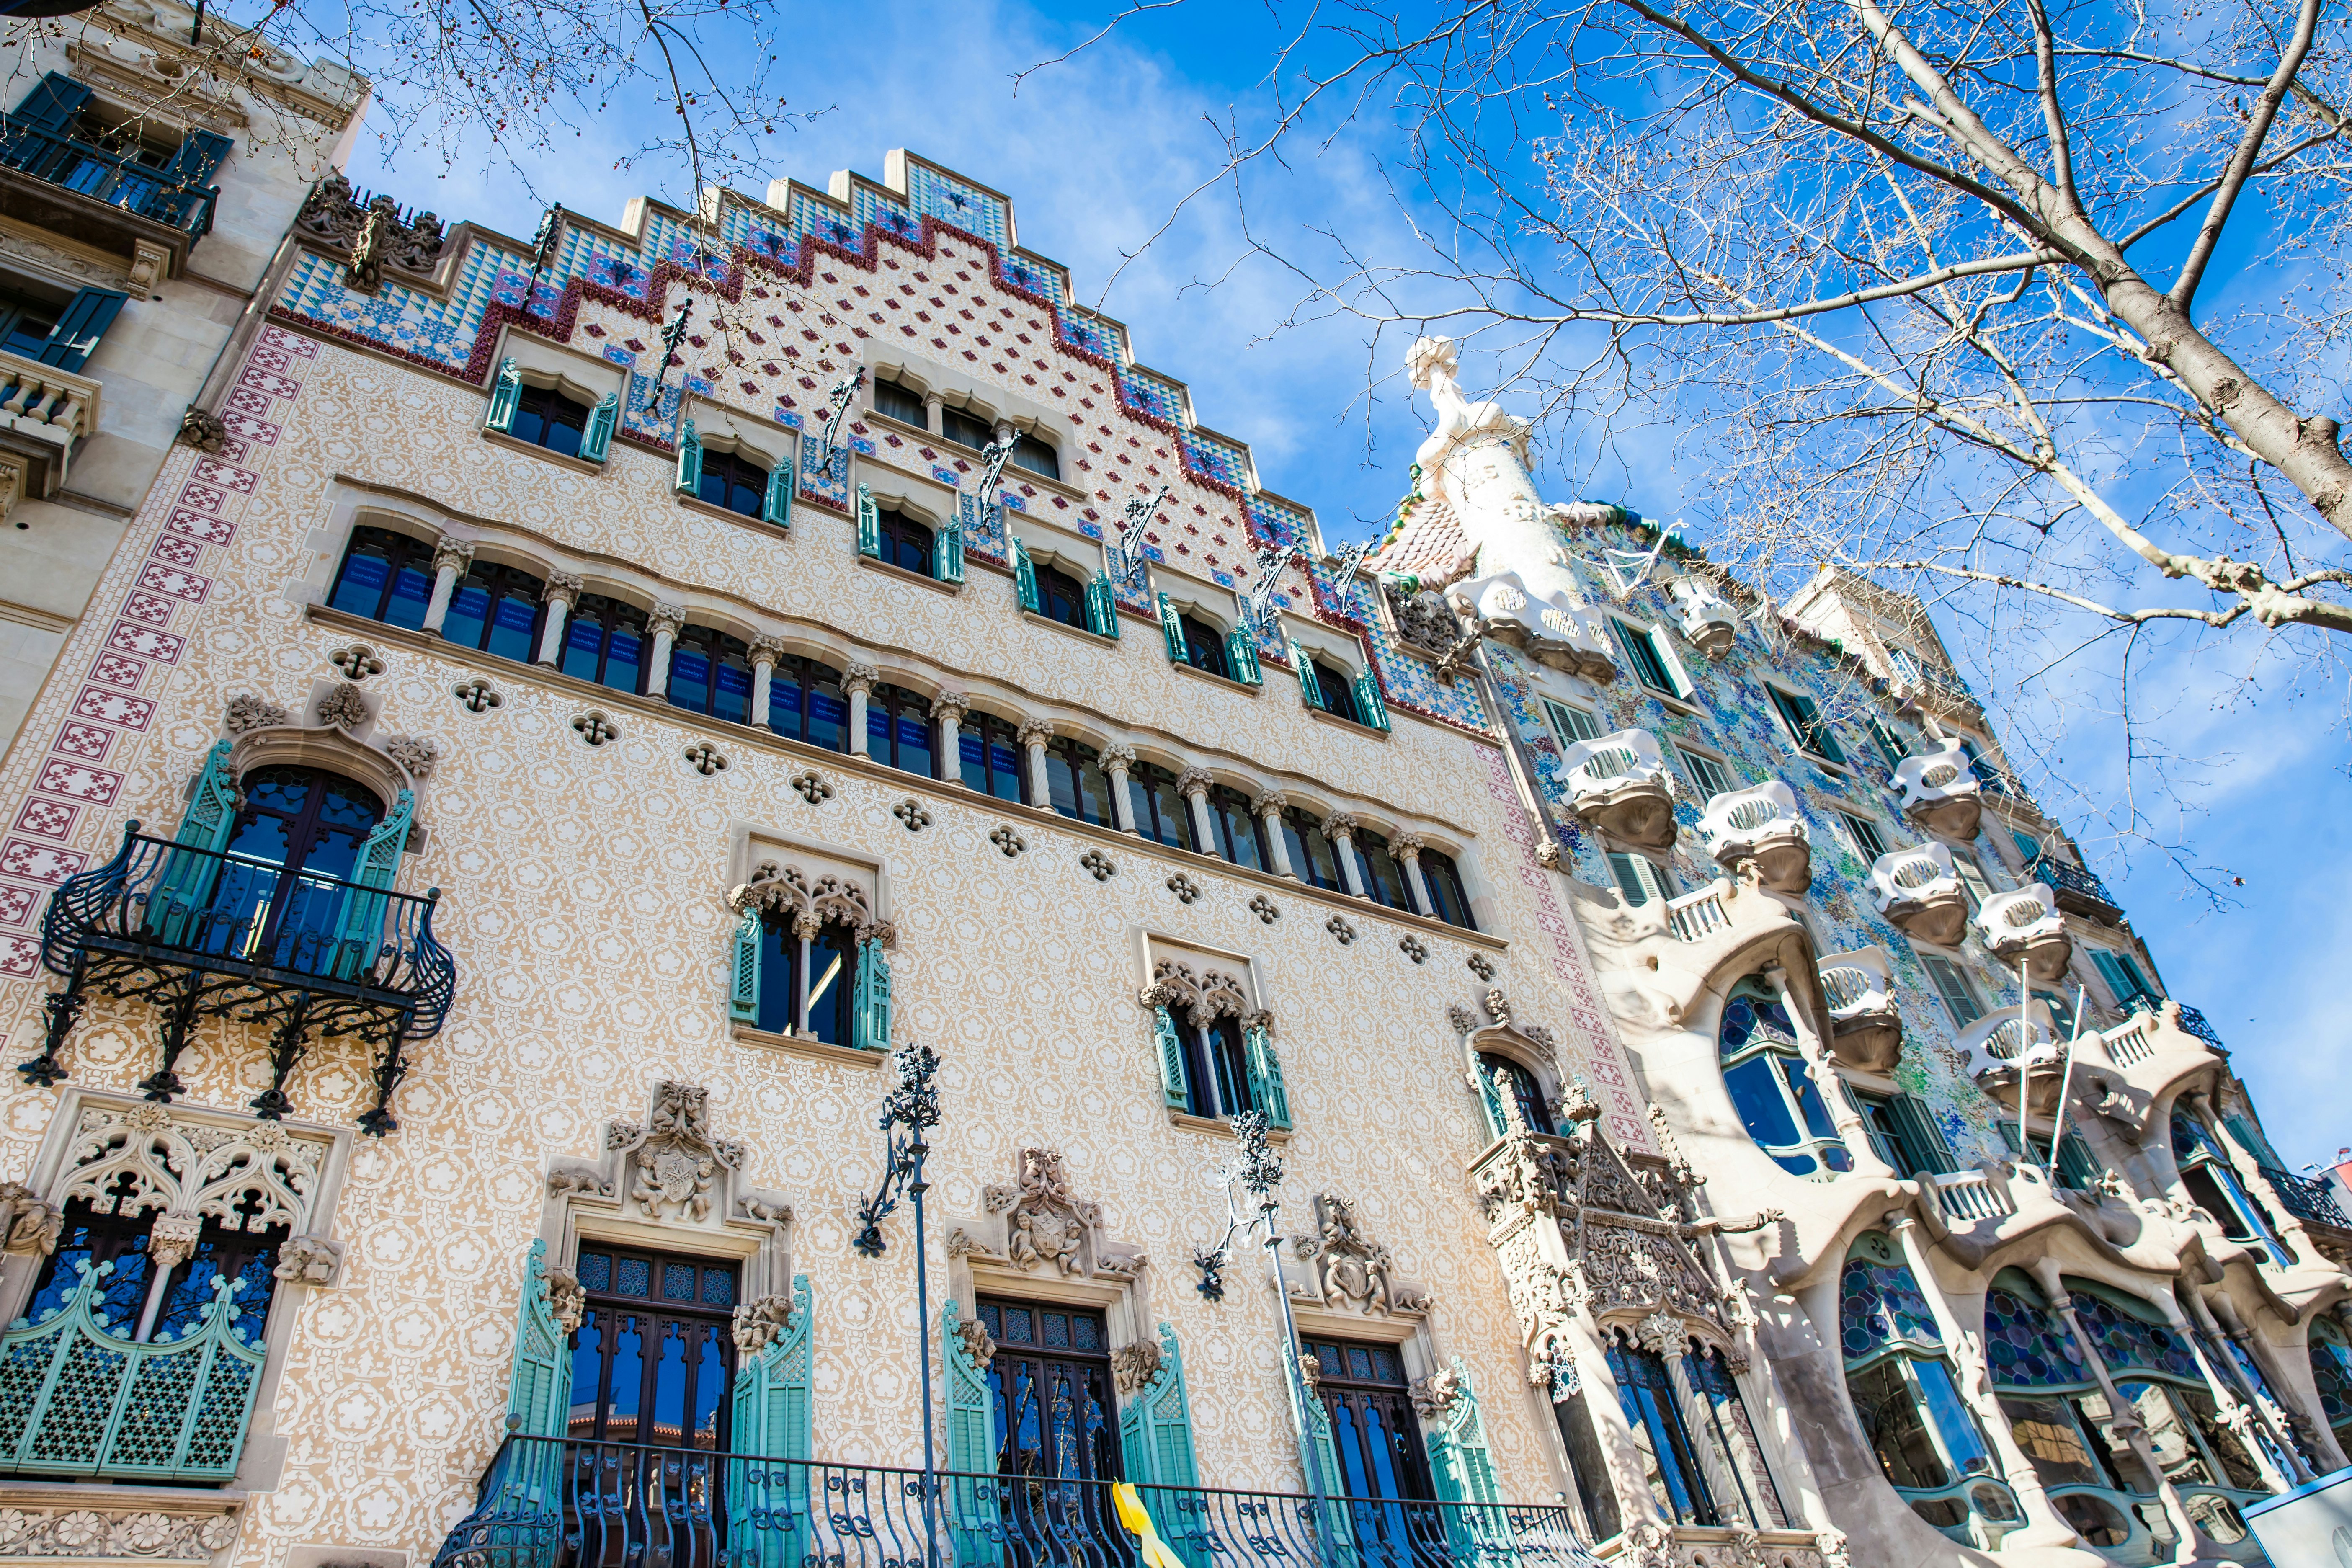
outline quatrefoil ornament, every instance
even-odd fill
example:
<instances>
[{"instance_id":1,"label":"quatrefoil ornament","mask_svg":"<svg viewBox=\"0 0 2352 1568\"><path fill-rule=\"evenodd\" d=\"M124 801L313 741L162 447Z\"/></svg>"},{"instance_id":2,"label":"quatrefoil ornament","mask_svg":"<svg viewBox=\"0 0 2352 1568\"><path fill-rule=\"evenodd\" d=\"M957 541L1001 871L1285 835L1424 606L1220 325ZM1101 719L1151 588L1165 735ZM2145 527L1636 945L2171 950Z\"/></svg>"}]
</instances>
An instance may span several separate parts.
<instances>
[{"instance_id":1,"label":"quatrefoil ornament","mask_svg":"<svg viewBox=\"0 0 2352 1568\"><path fill-rule=\"evenodd\" d=\"M933 823L934 817L920 803L909 796L892 808L892 813L909 832L919 832Z\"/></svg>"}]
</instances>

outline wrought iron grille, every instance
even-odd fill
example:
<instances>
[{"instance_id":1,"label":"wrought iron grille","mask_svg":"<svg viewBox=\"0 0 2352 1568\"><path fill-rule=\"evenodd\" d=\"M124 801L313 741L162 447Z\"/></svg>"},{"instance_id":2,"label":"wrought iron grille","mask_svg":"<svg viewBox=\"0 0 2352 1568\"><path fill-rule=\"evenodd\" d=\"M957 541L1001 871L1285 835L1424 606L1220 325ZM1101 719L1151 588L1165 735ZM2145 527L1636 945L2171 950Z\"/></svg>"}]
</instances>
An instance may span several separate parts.
<instances>
[{"instance_id":1,"label":"wrought iron grille","mask_svg":"<svg viewBox=\"0 0 2352 1568\"><path fill-rule=\"evenodd\" d=\"M102 1285L114 1265L84 1263L82 1279L67 1303L36 1324L18 1326L0 1335L0 1471L182 1482L225 1482L236 1469L265 1353L260 1342L247 1343L233 1296L243 1282L215 1279L215 1298L192 1332L175 1342L135 1342L135 1322L108 1323Z\"/></svg>"},{"instance_id":2,"label":"wrought iron grille","mask_svg":"<svg viewBox=\"0 0 2352 1568\"><path fill-rule=\"evenodd\" d=\"M919 1470L769 1458L714 1451L509 1436L486 1475L476 1508L449 1533L432 1568L582 1568L660 1561L675 1568L894 1568L925 1560L925 1479ZM1162 1540L1192 1568L1598 1568L1574 1531L1567 1507L1364 1500L1148 1485L1136 1489ZM1140 1558L1136 1539L1118 1525L1109 1482L935 1472L938 1562L954 1568L1131 1568Z\"/></svg>"},{"instance_id":3,"label":"wrought iron grille","mask_svg":"<svg viewBox=\"0 0 2352 1568\"><path fill-rule=\"evenodd\" d=\"M174 1066L198 1016L226 1015L242 1023L272 1025L271 1087L252 1102L258 1115L278 1119L290 1109L284 1084L313 1037L358 1036L377 1045L375 1104L358 1125L377 1135L393 1130L387 1100L406 1068L401 1049L440 1030L454 994L457 966L431 931L438 889L421 898L143 835L132 820L114 858L62 883L51 896L42 923L42 963L68 984L48 998L45 1050L17 1068L29 1080L46 1085L68 1076L58 1054L92 986L113 997L146 999L162 1010L163 1064L141 1087L160 1101L182 1091Z\"/></svg>"},{"instance_id":4,"label":"wrought iron grille","mask_svg":"<svg viewBox=\"0 0 2352 1568\"><path fill-rule=\"evenodd\" d=\"M2286 1207L2303 1220L2352 1232L2352 1216L2348 1216L2336 1197L2333 1184L2266 1166L2262 1169Z\"/></svg>"},{"instance_id":5,"label":"wrought iron grille","mask_svg":"<svg viewBox=\"0 0 2352 1568\"><path fill-rule=\"evenodd\" d=\"M2090 871L2045 854L2035 857L2026 867L2027 880L2039 880L2050 886L2060 906L2069 911L2113 920L2122 910L2099 878Z\"/></svg>"},{"instance_id":6,"label":"wrought iron grille","mask_svg":"<svg viewBox=\"0 0 2352 1568\"><path fill-rule=\"evenodd\" d=\"M2182 1031L2204 1041L2217 1050L2226 1052L2226 1047L2201 1011L2181 1004L2178 1009L2179 1026ZM2160 1015L2166 999L2144 994L2136 994L2123 999L2122 1007L2126 1014L2145 1012L2153 1015Z\"/></svg>"},{"instance_id":7,"label":"wrought iron grille","mask_svg":"<svg viewBox=\"0 0 2352 1568\"><path fill-rule=\"evenodd\" d=\"M218 187L187 187L164 171L147 166L91 142L78 140L15 115L0 115L0 165L202 237L212 228Z\"/></svg>"}]
</instances>

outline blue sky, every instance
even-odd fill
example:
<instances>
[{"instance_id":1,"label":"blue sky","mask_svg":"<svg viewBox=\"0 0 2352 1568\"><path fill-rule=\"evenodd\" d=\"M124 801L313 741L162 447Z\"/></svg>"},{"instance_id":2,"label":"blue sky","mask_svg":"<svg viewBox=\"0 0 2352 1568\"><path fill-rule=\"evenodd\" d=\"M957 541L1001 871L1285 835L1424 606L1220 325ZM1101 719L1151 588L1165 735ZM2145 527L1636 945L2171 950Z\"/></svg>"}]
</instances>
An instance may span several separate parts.
<instances>
[{"instance_id":1,"label":"blue sky","mask_svg":"<svg viewBox=\"0 0 2352 1568\"><path fill-rule=\"evenodd\" d=\"M1250 443L1265 487L1314 507L1332 544L1365 536L1392 512L1423 426L1401 382L1402 339L1370 361L1360 326L1330 321L1276 331L1299 303L1296 279L1247 248L1230 191L1200 198L1139 257L1174 204L1218 167L1223 146L1212 121L1257 119L1274 30L1265 6L1200 1L1137 18L1074 58L1013 85L1013 73L1065 51L1097 28L1108 7L996 4L937 6L872 0L854 7L804 7L790 17L784 91L815 120L772 138L770 174L820 186L838 168L880 177L885 150L902 145L1013 196L1022 243L1068 266L1083 300L1125 263L1102 308L1128 323L1139 359L1189 384L1200 422ZM2194 863L2237 901L2217 913L2163 854L2110 851L2099 866L2153 951L2171 993L2205 1012L2231 1047L2280 1152L2296 1167L2352 1142L2342 1107L2352 1044L2333 1004L2334 963L2352 949L2352 907L2325 875L2352 851L2342 684L2311 692L2240 686L2230 660L2180 656L2163 681L2171 709L2153 721L2178 753L2212 759L2176 822ZM444 171L437 157L393 155L363 138L352 175L453 221L472 217L527 237L547 199L614 221L630 197L651 191L683 205L684 181L674 170L610 166L637 139L622 125L593 125L558 155ZM1249 183L1250 226L1283 243L1328 226L1370 252L1403 258L1417 242L1380 171L1377 117L1324 144L1303 140ZM1674 517L1710 479L1661 432L1622 439L1596 473L1591 453L1549 453L1549 494L1622 500L1650 517ZM2126 791L2115 723L2077 719L2067 733L2063 766L2111 806ZM2090 713L2110 700L2100 669L2088 665L2053 698ZM1955 651L1986 690L1981 646L1955 636ZM2100 835L2077 821L2085 851L2102 858Z\"/></svg>"}]
</instances>

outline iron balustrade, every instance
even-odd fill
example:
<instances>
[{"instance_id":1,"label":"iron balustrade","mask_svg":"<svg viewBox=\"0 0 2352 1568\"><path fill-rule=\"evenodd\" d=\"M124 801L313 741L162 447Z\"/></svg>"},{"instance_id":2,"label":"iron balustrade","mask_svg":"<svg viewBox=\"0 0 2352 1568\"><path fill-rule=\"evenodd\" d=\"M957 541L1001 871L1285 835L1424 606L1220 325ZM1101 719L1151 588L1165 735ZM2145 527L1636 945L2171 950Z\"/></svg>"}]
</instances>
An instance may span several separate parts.
<instances>
[{"instance_id":1,"label":"iron balustrade","mask_svg":"<svg viewBox=\"0 0 2352 1568\"><path fill-rule=\"evenodd\" d=\"M2347 1215L2338 1200L2331 1182L2310 1178L2269 1166L2261 1166L2263 1173L2276 1191L2283 1205L2303 1220L2352 1232L2352 1217Z\"/></svg>"},{"instance_id":2,"label":"iron balustrade","mask_svg":"<svg viewBox=\"0 0 2352 1568\"><path fill-rule=\"evenodd\" d=\"M708 1450L509 1435L487 1472L475 1507L446 1536L432 1568L611 1568L659 1562L670 1568L906 1568L936 1550L938 1563L963 1568L1136 1568L1139 1543L1120 1526L1108 1481L933 1472L929 1496L922 1470L766 1458ZM1192 1568L1597 1568L1598 1562L1577 1537L1568 1506L1425 1502L1144 1485L1136 1489L1161 1539ZM936 1542L926 1534L926 1512L938 1519Z\"/></svg>"},{"instance_id":3,"label":"iron balustrade","mask_svg":"<svg viewBox=\"0 0 2352 1568\"><path fill-rule=\"evenodd\" d=\"M2226 1053L2226 1047L2201 1011L2180 1004L2178 1007L2178 1026L2181 1031L2204 1041L2217 1051ZM2121 1005L2126 1015L2143 1012L2160 1017L2167 999L2137 993L2123 999Z\"/></svg>"},{"instance_id":4,"label":"iron balustrade","mask_svg":"<svg viewBox=\"0 0 2352 1568\"><path fill-rule=\"evenodd\" d=\"M2074 912L2113 918L2121 913L2121 907L2095 874L2044 853L2034 858L2024 869L2027 881L2038 880L2049 885L2061 907Z\"/></svg>"},{"instance_id":5,"label":"iron balustrade","mask_svg":"<svg viewBox=\"0 0 2352 1568\"><path fill-rule=\"evenodd\" d=\"M376 1045L374 1107L358 1121L362 1131L380 1135L396 1126L386 1107L406 1068L402 1047L439 1032L452 1001L457 980L454 959L431 931L438 889L419 897L141 834L132 820L114 858L62 883L52 894L42 920L42 963L68 983L48 997L44 1052L17 1066L27 1080L47 1086L68 1076L58 1056L91 987L117 998L146 999L162 1010L163 1066L141 1085L151 1099L167 1101L183 1089L174 1067L198 1016L222 1016L271 1026L271 1084L251 1105L263 1118L282 1118L290 1108L284 1085L313 1037L357 1036Z\"/></svg>"},{"instance_id":6,"label":"iron balustrade","mask_svg":"<svg viewBox=\"0 0 2352 1568\"><path fill-rule=\"evenodd\" d=\"M187 187L165 171L143 164L120 153L11 114L0 116L0 165L198 237L210 233L219 192L218 186Z\"/></svg>"}]
</instances>

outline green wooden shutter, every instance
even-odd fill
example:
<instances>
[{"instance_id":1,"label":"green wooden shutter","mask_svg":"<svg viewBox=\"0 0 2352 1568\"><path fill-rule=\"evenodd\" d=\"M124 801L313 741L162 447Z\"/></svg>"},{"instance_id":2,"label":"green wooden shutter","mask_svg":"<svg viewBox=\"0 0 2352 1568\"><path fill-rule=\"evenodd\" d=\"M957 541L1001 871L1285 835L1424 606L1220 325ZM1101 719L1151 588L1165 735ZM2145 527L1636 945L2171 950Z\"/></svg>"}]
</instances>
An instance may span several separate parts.
<instances>
[{"instance_id":1,"label":"green wooden shutter","mask_svg":"<svg viewBox=\"0 0 2352 1568\"><path fill-rule=\"evenodd\" d=\"M727 1501L734 1542L752 1550L730 1555L735 1568L796 1568L803 1563L811 1508L807 1470L802 1463L762 1464L761 1460L808 1461L812 1457L811 1412L812 1356L811 1295L807 1275L794 1276L790 1326L737 1369L731 1390L731 1448L735 1454L760 1457L730 1460Z\"/></svg>"},{"instance_id":2,"label":"green wooden shutter","mask_svg":"<svg viewBox=\"0 0 2352 1568\"><path fill-rule=\"evenodd\" d=\"M674 489L680 495L698 496L702 466L703 451L694 421L690 417L684 419L677 445Z\"/></svg>"},{"instance_id":3,"label":"green wooden shutter","mask_svg":"<svg viewBox=\"0 0 2352 1568\"><path fill-rule=\"evenodd\" d=\"M869 938L860 942L853 1008L853 1048L887 1053L890 1048L891 974L879 942Z\"/></svg>"},{"instance_id":4,"label":"green wooden shutter","mask_svg":"<svg viewBox=\"0 0 2352 1568\"><path fill-rule=\"evenodd\" d=\"M226 850L238 814L238 796L228 760L233 742L223 739L212 748L197 774L194 794L174 837L174 843L215 853ZM176 941L194 912L206 907L222 863L209 855L174 855L170 858L149 904L146 921L166 942Z\"/></svg>"},{"instance_id":5,"label":"green wooden shutter","mask_svg":"<svg viewBox=\"0 0 2352 1568\"><path fill-rule=\"evenodd\" d=\"M518 359L508 357L502 361L492 384L491 395L483 426L484 429L510 435L523 387Z\"/></svg>"},{"instance_id":6,"label":"green wooden shutter","mask_svg":"<svg viewBox=\"0 0 2352 1568\"><path fill-rule=\"evenodd\" d=\"M959 1564L994 1564L1001 1561L1002 1525L999 1519L998 1447L992 1423L993 1405L988 1375L974 1363L958 1330L961 1313L960 1302L951 1297L941 1309L941 1340L947 1375L947 1468L954 1474L944 1479L949 1522L954 1542L954 1561Z\"/></svg>"},{"instance_id":7,"label":"green wooden shutter","mask_svg":"<svg viewBox=\"0 0 2352 1568\"><path fill-rule=\"evenodd\" d=\"M2065 1133L2060 1140L2056 1156L2059 1182L2062 1186L2077 1191L2088 1191L2101 1175L2103 1170L2084 1141L2074 1133Z\"/></svg>"},{"instance_id":8,"label":"green wooden shutter","mask_svg":"<svg viewBox=\"0 0 2352 1568\"><path fill-rule=\"evenodd\" d=\"M779 459L770 471L762 506L762 521L778 528L790 528L793 478L791 463Z\"/></svg>"},{"instance_id":9,"label":"green wooden shutter","mask_svg":"<svg viewBox=\"0 0 2352 1568\"><path fill-rule=\"evenodd\" d=\"M1157 595L1158 609L1169 660L1172 664L1189 664L1183 628L1179 614L1165 592Z\"/></svg>"},{"instance_id":10,"label":"green wooden shutter","mask_svg":"<svg viewBox=\"0 0 2352 1568\"><path fill-rule=\"evenodd\" d=\"M349 893L336 935L339 951L335 967L339 977L349 978L369 970L373 964L383 940L386 900L381 892L392 889L413 821L414 795L404 788L398 795L393 809L362 844L351 880L370 890Z\"/></svg>"},{"instance_id":11,"label":"green wooden shutter","mask_svg":"<svg viewBox=\"0 0 2352 1568\"><path fill-rule=\"evenodd\" d=\"M606 460L619 418L620 396L618 392L607 395L595 405L589 416L580 449L580 456L585 460L601 464Z\"/></svg>"},{"instance_id":12,"label":"green wooden shutter","mask_svg":"<svg viewBox=\"0 0 2352 1568\"><path fill-rule=\"evenodd\" d=\"M1295 1362L1288 1369L1287 1381L1298 1428L1302 1435L1300 1461L1307 1492L1317 1497L1346 1496L1344 1475L1338 1462L1328 1407L1318 1394L1309 1392ZM1333 1562L1344 1563L1353 1561L1344 1519L1334 1519Z\"/></svg>"},{"instance_id":13,"label":"green wooden shutter","mask_svg":"<svg viewBox=\"0 0 2352 1568\"><path fill-rule=\"evenodd\" d=\"M1500 1139L1507 1135L1509 1130L1507 1117L1492 1072L1482 1060L1475 1064L1475 1074L1481 1094L1481 1100L1492 1139Z\"/></svg>"},{"instance_id":14,"label":"green wooden shutter","mask_svg":"<svg viewBox=\"0 0 2352 1568\"><path fill-rule=\"evenodd\" d=\"M1034 565L1023 543L1017 537L1010 537L1009 543L1013 568L1018 606L1022 611L1034 614L1040 613L1041 602Z\"/></svg>"},{"instance_id":15,"label":"green wooden shutter","mask_svg":"<svg viewBox=\"0 0 2352 1568\"><path fill-rule=\"evenodd\" d=\"M59 134L68 134L73 122L91 96L91 89L59 73L50 72L34 86L14 111L16 117L27 121L39 129Z\"/></svg>"},{"instance_id":16,"label":"green wooden shutter","mask_svg":"<svg viewBox=\"0 0 2352 1568\"><path fill-rule=\"evenodd\" d=\"M755 907L746 910L734 928L730 981L730 1016L733 1022L757 1026L761 981L763 921L761 910Z\"/></svg>"},{"instance_id":17,"label":"green wooden shutter","mask_svg":"<svg viewBox=\"0 0 2352 1568\"><path fill-rule=\"evenodd\" d=\"M1289 650L1306 705L1311 710L1318 711L1326 710L1312 662L1303 646L1294 641L1289 644Z\"/></svg>"},{"instance_id":18,"label":"green wooden shutter","mask_svg":"<svg viewBox=\"0 0 2352 1568\"><path fill-rule=\"evenodd\" d=\"M1377 670L1369 666L1353 681L1353 689L1360 721L1368 727L1385 732L1391 728Z\"/></svg>"},{"instance_id":19,"label":"green wooden shutter","mask_svg":"<svg viewBox=\"0 0 2352 1568\"><path fill-rule=\"evenodd\" d=\"M1897 1093L1885 1102L1899 1137L1914 1164L1937 1174L1952 1174L1958 1170L1958 1163L1926 1103L1912 1094Z\"/></svg>"},{"instance_id":20,"label":"green wooden shutter","mask_svg":"<svg viewBox=\"0 0 2352 1568\"><path fill-rule=\"evenodd\" d=\"M1236 680L1254 686L1262 685L1263 674L1255 639L1246 627L1237 627L1228 633L1226 642L1229 664Z\"/></svg>"},{"instance_id":21,"label":"green wooden shutter","mask_svg":"<svg viewBox=\"0 0 2352 1568\"><path fill-rule=\"evenodd\" d=\"M935 578L941 583L960 585L965 581L963 537L960 522L950 518L934 536L933 570Z\"/></svg>"},{"instance_id":22,"label":"green wooden shutter","mask_svg":"<svg viewBox=\"0 0 2352 1568\"><path fill-rule=\"evenodd\" d=\"M1507 1550L1513 1542L1507 1521L1500 1509L1503 1500L1484 1432L1483 1416L1467 1364L1458 1355L1452 1364L1459 1387L1453 1405L1428 1437L1427 1447L1434 1486L1440 1501L1486 1506L1446 1510L1445 1530L1458 1562L1485 1562L1486 1549Z\"/></svg>"},{"instance_id":23,"label":"green wooden shutter","mask_svg":"<svg viewBox=\"0 0 2352 1568\"><path fill-rule=\"evenodd\" d=\"M1121 1439L1128 1480L1139 1484L1188 1489L1198 1485L1198 1472L1180 1352L1172 1325L1163 1321L1157 1326L1162 1359L1159 1372L1121 1410Z\"/></svg>"},{"instance_id":24,"label":"green wooden shutter","mask_svg":"<svg viewBox=\"0 0 2352 1568\"><path fill-rule=\"evenodd\" d=\"M514 1363L510 1377L508 1415L518 1423L512 1429L522 1436L562 1438L569 1435L571 1363L567 1333L554 1318L550 1305L545 1265L546 1241L540 1237L531 1242L525 1261Z\"/></svg>"},{"instance_id":25,"label":"green wooden shutter","mask_svg":"<svg viewBox=\"0 0 2352 1568\"><path fill-rule=\"evenodd\" d=\"M1163 1102L1170 1108L1181 1111L1189 1110L1191 1105L1182 1043L1170 1009L1164 1005L1154 1008L1154 1030L1163 1086Z\"/></svg>"},{"instance_id":26,"label":"green wooden shutter","mask_svg":"<svg viewBox=\"0 0 2352 1568\"><path fill-rule=\"evenodd\" d=\"M37 355L38 361L70 374L79 371L129 298L121 291L85 288L73 296Z\"/></svg>"},{"instance_id":27,"label":"green wooden shutter","mask_svg":"<svg viewBox=\"0 0 2352 1568\"><path fill-rule=\"evenodd\" d=\"M1085 592L1085 610L1087 631L1111 640L1118 640L1120 635L1119 619L1112 585L1107 573L1098 573L1087 585Z\"/></svg>"},{"instance_id":28,"label":"green wooden shutter","mask_svg":"<svg viewBox=\"0 0 2352 1568\"><path fill-rule=\"evenodd\" d=\"M858 538L858 550L861 554L878 559L880 555L878 506L868 486L860 482L856 490L856 510Z\"/></svg>"},{"instance_id":29,"label":"green wooden shutter","mask_svg":"<svg viewBox=\"0 0 2352 1568\"><path fill-rule=\"evenodd\" d=\"M1244 1030L1252 1100L1265 1113L1270 1127L1287 1131L1293 1126L1277 1058L1267 1028L1262 1025Z\"/></svg>"},{"instance_id":30,"label":"green wooden shutter","mask_svg":"<svg viewBox=\"0 0 2352 1568\"><path fill-rule=\"evenodd\" d=\"M2222 1122L2231 1138L2254 1157L2259 1165L2273 1171L2284 1171L2286 1167L2259 1128L2247 1116L2232 1112L2222 1117Z\"/></svg>"}]
</instances>

